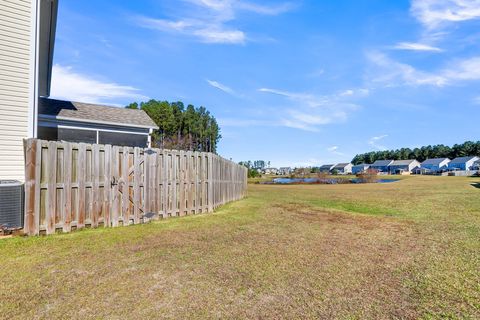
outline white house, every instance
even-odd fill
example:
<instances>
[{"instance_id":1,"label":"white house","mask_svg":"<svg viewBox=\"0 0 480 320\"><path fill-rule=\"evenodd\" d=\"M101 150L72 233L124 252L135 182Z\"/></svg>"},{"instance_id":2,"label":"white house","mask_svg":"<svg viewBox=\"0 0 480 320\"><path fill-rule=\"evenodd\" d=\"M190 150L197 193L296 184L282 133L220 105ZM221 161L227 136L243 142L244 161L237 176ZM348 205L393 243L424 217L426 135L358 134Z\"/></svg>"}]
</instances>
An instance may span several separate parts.
<instances>
[{"instance_id":1,"label":"white house","mask_svg":"<svg viewBox=\"0 0 480 320\"><path fill-rule=\"evenodd\" d=\"M409 159L411 160L396 160L391 163L389 169L391 174L408 174L412 173L413 170L420 167L421 163L414 159Z\"/></svg>"},{"instance_id":2,"label":"white house","mask_svg":"<svg viewBox=\"0 0 480 320\"><path fill-rule=\"evenodd\" d=\"M447 169L449 164L451 160L448 158L432 158L426 160L421 163L420 169L424 172L434 172L434 173L442 171Z\"/></svg>"},{"instance_id":3,"label":"white house","mask_svg":"<svg viewBox=\"0 0 480 320\"><path fill-rule=\"evenodd\" d=\"M58 1L56 0L2 0L0 6L0 148L1 152L0 161L0 179L14 179L23 180L24 171L23 138L36 137L37 129L37 120L38 96L49 96Z\"/></svg>"},{"instance_id":4,"label":"white house","mask_svg":"<svg viewBox=\"0 0 480 320\"><path fill-rule=\"evenodd\" d=\"M278 173L278 169L276 168L265 168L264 170L264 174L271 175L277 175Z\"/></svg>"},{"instance_id":5,"label":"white house","mask_svg":"<svg viewBox=\"0 0 480 320\"><path fill-rule=\"evenodd\" d=\"M278 173L281 175L288 175L292 173L293 171L291 167L280 167Z\"/></svg>"},{"instance_id":6,"label":"white house","mask_svg":"<svg viewBox=\"0 0 480 320\"><path fill-rule=\"evenodd\" d=\"M476 156L469 156L467 157L460 157L456 158L449 163L448 168L448 169L452 171L457 170L467 171L474 170L474 163L480 160L480 158Z\"/></svg>"},{"instance_id":7,"label":"white house","mask_svg":"<svg viewBox=\"0 0 480 320\"><path fill-rule=\"evenodd\" d=\"M352 169L353 165L350 163L339 163L333 167L332 171L337 171L338 174L350 174L352 173Z\"/></svg>"},{"instance_id":8,"label":"white house","mask_svg":"<svg viewBox=\"0 0 480 320\"><path fill-rule=\"evenodd\" d=\"M24 167L23 138L38 138L50 140L61 140L131 146L146 146L150 144L151 132L158 127L143 110L130 110L80 103L47 99L50 94L50 89L58 5L58 0L0 0L0 180L24 180Z\"/></svg>"}]
</instances>

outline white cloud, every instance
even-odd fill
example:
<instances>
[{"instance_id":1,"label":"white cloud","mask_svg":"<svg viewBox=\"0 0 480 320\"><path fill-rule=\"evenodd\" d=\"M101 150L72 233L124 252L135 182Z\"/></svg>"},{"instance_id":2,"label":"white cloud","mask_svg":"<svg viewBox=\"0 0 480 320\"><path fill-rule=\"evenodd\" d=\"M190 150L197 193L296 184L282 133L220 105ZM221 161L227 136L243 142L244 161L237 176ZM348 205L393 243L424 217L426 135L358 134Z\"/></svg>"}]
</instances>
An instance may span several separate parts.
<instances>
[{"instance_id":1,"label":"white cloud","mask_svg":"<svg viewBox=\"0 0 480 320\"><path fill-rule=\"evenodd\" d=\"M450 80L480 80L480 57L475 57L467 59L455 61L456 62L451 63L450 67L445 69L443 73L446 78Z\"/></svg>"},{"instance_id":2,"label":"white cloud","mask_svg":"<svg viewBox=\"0 0 480 320\"><path fill-rule=\"evenodd\" d=\"M473 99L473 103L478 104L480 105L480 96L478 97L477 97Z\"/></svg>"},{"instance_id":3,"label":"white cloud","mask_svg":"<svg viewBox=\"0 0 480 320\"><path fill-rule=\"evenodd\" d=\"M401 42L392 47L395 49L401 50L422 51L440 52L443 51L442 49L425 44L421 43Z\"/></svg>"},{"instance_id":4,"label":"white cloud","mask_svg":"<svg viewBox=\"0 0 480 320\"><path fill-rule=\"evenodd\" d=\"M328 148L327 147L327 151L331 152L333 154L342 156L345 154L343 153L338 151L339 147L337 146L333 146Z\"/></svg>"},{"instance_id":5,"label":"white cloud","mask_svg":"<svg viewBox=\"0 0 480 320\"><path fill-rule=\"evenodd\" d=\"M281 125L289 127L313 132L318 131L320 126L328 124L344 122L348 119L349 114L359 107L348 99L353 99L357 92L364 94L369 92L364 89L348 91L347 96L342 92L336 94L321 96L305 93L298 93L268 88L262 88L257 91L278 95L285 98L289 101L289 106L280 112L282 116L280 120Z\"/></svg>"},{"instance_id":6,"label":"white cloud","mask_svg":"<svg viewBox=\"0 0 480 320\"><path fill-rule=\"evenodd\" d=\"M380 144L379 145L379 140L380 141L388 137L388 135L387 134L383 134L385 135L375 136L369 139L368 144L373 147L377 149L382 151L387 149L386 147Z\"/></svg>"},{"instance_id":7,"label":"white cloud","mask_svg":"<svg viewBox=\"0 0 480 320\"><path fill-rule=\"evenodd\" d=\"M216 81L211 80L207 79L207 83L211 86L222 91L231 95L236 95L236 93L234 90L227 86Z\"/></svg>"},{"instance_id":8,"label":"white cloud","mask_svg":"<svg viewBox=\"0 0 480 320\"><path fill-rule=\"evenodd\" d=\"M55 64L52 70L52 83L51 96L60 99L64 99L81 102L98 103L112 103L116 100L120 99L135 100L145 100L149 98L139 93L139 89L129 86L122 85L112 82L105 82L95 79L90 76L74 72L72 68Z\"/></svg>"},{"instance_id":9,"label":"white cloud","mask_svg":"<svg viewBox=\"0 0 480 320\"><path fill-rule=\"evenodd\" d=\"M165 32L172 32L194 37L205 43L244 44L247 40L246 33L237 28L227 25L227 23L234 21L236 18L237 11L242 10L264 15L277 15L289 11L293 6L289 3L283 3L279 5L271 6L261 5L250 2L230 0L183 0L193 5L192 11L179 13L180 18L176 20L156 19L145 17L140 17L136 19L138 25L143 27L157 30Z\"/></svg>"},{"instance_id":10,"label":"white cloud","mask_svg":"<svg viewBox=\"0 0 480 320\"><path fill-rule=\"evenodd\" d=\"M480 57L475 57L467 59L452 61L442 68L433 72L427 72L418 70L410 65L398 62L390 58L385 54L377 52L372 52L367 55L369 60L373 63L374 67L368 71L370 72L369 78L374 82L383 83L387 86L393 86L406 85L413 86L430 85L440 87L457 84L463 81L469 81L480 80Z\"/></svg>"},{"instance_id":11,"label":"white cloud","mask_svg":"<svg viewBox=\"0 0 480 320\"><path fill-rule=\"evenodd\" d=\"M412 0L411 7L411 14L417 19L429 30L436 29L450 23L472 20L480 18L480 0Z\"/></svg>"}]
</instances>

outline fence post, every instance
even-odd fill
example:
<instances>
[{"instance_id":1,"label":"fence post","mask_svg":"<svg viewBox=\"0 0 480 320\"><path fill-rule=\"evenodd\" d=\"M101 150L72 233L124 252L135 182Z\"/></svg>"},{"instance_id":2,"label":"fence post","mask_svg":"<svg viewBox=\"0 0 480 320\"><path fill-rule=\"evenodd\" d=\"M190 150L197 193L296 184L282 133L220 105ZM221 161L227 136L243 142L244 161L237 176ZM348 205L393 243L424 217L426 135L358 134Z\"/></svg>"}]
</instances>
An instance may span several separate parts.
<instances>
[{"instance_id":1,"label":"fence post","mask_svg":"<svg viewBox=\"0 0 480 320\"><path fill-rule=\"evenodd\" d=\"M110 227L111 225L112 201L111 203L112 187L111 183L112 181L111 173L112 171L111 167L112 157L112 149L111 145L104 145L104 157L105 161L104 166L104 227Z\"/></svg>"},{"instance_id":2,"label":"fence post","mask_svg":"<svg viewBox=\"0 0 480 320\"><path fill-rule=\"evenodd\" d=\"M64 215L63 216L63 232L71 232L72 210L72 189L71 185L72 175L71 177L72 171L72 148L71 144L67 142L63 144L64 152L64 173L63 202L64 207L63 211Z\"/></svg>"},{"instance_id":3,"label":"fence post","mask_svg":"<svg viewBox=\"0 0 480 320\"><path fill-rule=\"evenodd\" d=\"M40 169L42 148L40 140L33 139L24 140L25 158L25 209L24 230L27 235L39 235L40 219Z\"/></svg>"}]
</instances>

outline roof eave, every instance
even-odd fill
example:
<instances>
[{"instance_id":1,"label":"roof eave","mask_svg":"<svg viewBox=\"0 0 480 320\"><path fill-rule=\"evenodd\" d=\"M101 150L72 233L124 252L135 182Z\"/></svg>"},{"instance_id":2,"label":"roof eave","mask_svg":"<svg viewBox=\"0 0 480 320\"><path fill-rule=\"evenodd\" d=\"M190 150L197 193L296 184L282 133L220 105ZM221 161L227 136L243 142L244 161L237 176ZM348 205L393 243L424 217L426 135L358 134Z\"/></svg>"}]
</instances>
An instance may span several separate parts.
<instances>
[{"instance_id":1,"label":"roof eave","mask_svg":"<svg viewBox=\"0 0 480 320\"><path fill-rule=\"evenodd\" d=\"M71 121L86 123L91 123L108 125L121 126L127 127L138 128L149 129L158 130L159 128L158 126L144 125L131 124L114 122L106 121L95 120L83 119L67 117L57 116L47 115L43 114L39 114L39 118L50 119L60 120Z\"/></svg>"},{"instance_id":2,"label":"roof eave","mask_svg":"<svg viewBox=\"0 0 480 320\"><path fill-rule=\"evenodd\" d=\"M58 8L58 0L39 0L39 11L38 34L38 77L39 81L38 84L39 95L47 97L50 95L54 50Z\"/></svg>"}]
</instances>

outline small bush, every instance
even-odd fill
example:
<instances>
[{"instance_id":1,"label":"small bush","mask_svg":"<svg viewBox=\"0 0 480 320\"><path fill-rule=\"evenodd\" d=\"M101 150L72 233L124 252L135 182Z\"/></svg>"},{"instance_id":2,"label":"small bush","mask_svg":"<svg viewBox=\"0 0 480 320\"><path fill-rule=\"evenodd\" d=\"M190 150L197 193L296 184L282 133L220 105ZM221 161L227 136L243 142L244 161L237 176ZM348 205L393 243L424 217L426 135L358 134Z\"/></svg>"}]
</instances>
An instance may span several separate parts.
<instances>
[{"instance_id":1,"label":"small bush","mask_svg":"<svg viewBox=\"0 0 480 320\"><path fill-rule=\"evenodd\" d=\"M355 176L360 180L361 183L373 183L377 182L378 178L377 176L379 172L373 169L369 169L361 173L359 173Z\"/></svg>"}]
</instances>

